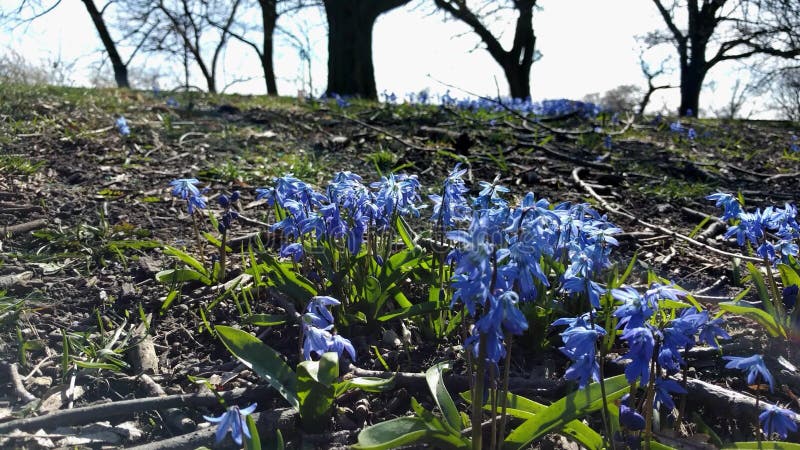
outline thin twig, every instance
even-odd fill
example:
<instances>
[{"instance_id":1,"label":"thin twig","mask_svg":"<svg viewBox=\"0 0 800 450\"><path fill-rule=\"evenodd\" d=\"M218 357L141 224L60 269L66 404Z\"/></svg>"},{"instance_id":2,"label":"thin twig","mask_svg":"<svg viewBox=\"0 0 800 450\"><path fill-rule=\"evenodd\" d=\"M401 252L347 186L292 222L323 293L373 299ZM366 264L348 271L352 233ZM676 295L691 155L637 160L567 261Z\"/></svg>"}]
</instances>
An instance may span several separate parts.
<instances>
[{"instance_id":1,"label":"thin twig","mask_svg":"<svg viewBox=\"0 0 800 450\"><path fill-rule=\"evenodd\" d=\"M338 116L344 119L351 121L360 125L364 127L380 133L385 135L393 139L407 147L415 150L422 151L436 151L440 149L419 146L415 144L411 143L392 133L380 127L373 125L367 123L355 118L342 114L338 114Z\"/></svg>"},{"instance_id":2,"label":"thin twig","mask_svg":"<svg viewBox=\"0 0 800 450\"><path fill-rule=\"evenodd\" d=\"M23 383L18 370L18 363L9 363L2 361L0 364L8 374L10 380L16 394L22 401L27 402L33 401L37 399L35 396L28 392Z\"/></svg>"},{"instance_id":3,"label":"thin twig","mask_svg":"<svg viewBox=\"0 0 800 450\"><path fill-rule=\"evenodd\" d=\"M602 197L595 192L593 188L580 179L580 172L584 167L576 167L572 172L572 177L575 182L601 204L602 207L608 212L629 219L632 223L641 225L658 230L663 233L678 239L683 240L692 244L710 251L719 255L754 262L762 262L761 259L721 250L664 227L649 223L627 212L621 210L612 206Z\"/></svg>"},{"instance_id":4,"label":"thin twig","mask_svg":"<svg viewBox=\"0 0 800 450\"><path fill-rule=\"evenodd\" d=\"M0 434L9 432L15 429L28 430L57 426L81 425L120 416L128 416L145 411L186 406L214 406L219 404L216 394L184 394L159 397L150 397L97 404L66 410L58 410L42 416L21 419L0 423ZM267 396L272 395L266 386L253 389L236 389L218 394L228 403L240 400L262 400Z\"/></svg>"}]
</instances>

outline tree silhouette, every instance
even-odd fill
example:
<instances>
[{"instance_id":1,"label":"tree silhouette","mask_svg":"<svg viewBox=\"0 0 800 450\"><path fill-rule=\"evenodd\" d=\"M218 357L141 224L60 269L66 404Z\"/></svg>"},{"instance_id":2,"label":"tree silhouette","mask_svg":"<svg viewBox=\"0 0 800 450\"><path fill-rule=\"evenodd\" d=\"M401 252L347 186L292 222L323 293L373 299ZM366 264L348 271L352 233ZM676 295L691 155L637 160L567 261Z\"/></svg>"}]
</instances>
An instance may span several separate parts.
<instances>
[{"instance_id":1,"label":"tree silhouette","mask_svg":"<svg viewBox=\"0 0 800 450\"><path fill-rule=\"evenodd\" d=\"M533 12L538 0L485 1L471 7L466 0L435 0L436 6L467 25L477 34L494 60L501 66L509 86L509 95L514 98L527 98L531 96L530 77L531 66L538 56L535 50L536 38L532 25ZM487 28L486 21L493 15L512 8L518 15L516 21L512 46L509 50L505 50L495 35Z\"/></svg>"},{"instance_id":2,"label":"tree silhouette","mask_svg":"<svg viewBox=\"0 0 800 450\"><path fill-rule=\"evenodd\" d=\"M784 58L794 58L800 54L800 0L653 0L668 30L651 33L645 40L652 46L665 43L674 44L678 55L680 74L680 115L699 111L702 86L709 71L722 61L739 60L760 54ZM683 28L679 23L679 18L685 18L686 24Z\"/></svg>"},{"instance_id":3,"label":"tree silhouette","mask_svg":"<svg viewBox=\"0 0 800 450\"><path fill-rule=\"evenodd\" d=\"M411 0L323 0L328 26L328 79L326 93L330 95L335 94L373 99L377 98L372 55L372 33L375 22L380 15L409 2Z\"/></svg>"}]
</instances>

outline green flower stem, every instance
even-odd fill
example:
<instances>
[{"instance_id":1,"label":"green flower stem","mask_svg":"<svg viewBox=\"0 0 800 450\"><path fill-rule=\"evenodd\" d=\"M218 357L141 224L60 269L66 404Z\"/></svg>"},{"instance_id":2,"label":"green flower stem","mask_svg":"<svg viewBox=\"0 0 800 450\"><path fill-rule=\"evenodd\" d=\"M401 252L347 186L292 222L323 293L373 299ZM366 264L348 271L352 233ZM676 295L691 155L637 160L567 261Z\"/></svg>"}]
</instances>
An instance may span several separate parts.
<instances>
[{"instance_id":1,"label":"green flower stem","mask_svg":"<svg viewBox=\"0 0 800 450\"><path fill-rule=\"evenodd\" d=\"M659 369L656 360L659 350L660 345L656 344L654 348L651 364L649 381L647 387L644 407L645 417L645 450L650 450L651 446L652 432L652 421L655 391L655 383L656 373Z\"/></svg>"},{"instance_id":2,"label":"green flower stem","mask_svg":"<svg viewBox=\"0 0 800 450\"><path fill-rule=\"evenodd\" d=\"M501 402L501 419L499 429L499 439L503 439L505 435L505 429L507 421L507 411L508 395L510 372L510 367L511 351L513 340L513 335L506 333L506 343L507 350L504 365L504 369L503 382L501 394L502 395Z\"/></svg>"},{"instance_id":3,"label":"green flower stem","mask_svg":"<svg viewBox=\"0 0 800 450\"><path fill-rule=\"evenodd\" d=\"M599 381L602 395L603 407L601 411L601 415L604 427L605 433L603 437L604 441L604 445L608 447L610 442L610 449L615 450L615 445L609 417L607 396L606 394L604 370L604 364L600 363L599 366ZM601 361L604 361L605 351L601 351ZM630 392L634 392L632 388Z\"/></svg>"},{"instance_id":4,"label":"green flower stem","mask_svg":"<svg viewBox=\"0 0 800 450\"><path fill-rule=\"evenodd\" d=\"M197 221L194 213L191 214L192 219L193 227L196 237L198 248L199 253L201 258L201 261L205 259L203 246Z\"/></svg>"},{"instance_id":5,"label":"green flower stem","mask_svg":"<svg viewBox=\"0 0 800 450\"><path fill-rule=\"evenodd\" d=\"M224 281L225 278L226 268L227 252L226 254L227 233L226 229L222 234L220 247L219 254L219 265L220 269L217 275L217 279L216 281L220 283Z\"/></svg>"},{"instance_id":6,"label":"green flower stem","mask_svg":"<svg viewBox=\"0 0 800 450\"><path fill-rule=\"evenodd\" d=\"M492 388L491 389L491 437L490 450L495 450L497 447L497 421L498 391L496 382L497 374L495 372L495 364L490 366Z\"/></svg>"},{"instance_id":7,"label":"green flower stem","mask_svg":"<svg viewBox=\"0 0 800 450\"><path fill-rule=\"evenodd\" d=\"M485 377L487 347L487 338L485 334L482 334L479 339L479 352L478 359L476 363L476 379L474 388L472 394L472 400L473 408L471 421L472 429L472 446L473 450L483 450L482 445L482 420L483 392Z\"/></svg>"},{"instance_id":8,"label":"green flower stem","mask_svg":"<svg viewBox=\"0 0 800 450\"><path fill-rule=\"evenodd\" d=\"M684 416L687 400L688 394L681 394L681 398L677 415L675 423L675 430L678 431L681 423ZM687 389L688 367L684 366L682 369L682 379L681 384L684 390L688 392Z\"/></svg>"},{"instance_id":9,"label":"green flower stem","mask_svg":"<svg viewBox=\"0 0 800 450\"><path fill-rule=\"evenodd\" d=\"M762 433L761 432L759 420L759 413L760 391L760 385L759 380L760 376L756 376L756 391L755 395L756 399L755 410L755 422L756 438L759 448L762 439L761 438Z\"/></svg>"}]
</instances>

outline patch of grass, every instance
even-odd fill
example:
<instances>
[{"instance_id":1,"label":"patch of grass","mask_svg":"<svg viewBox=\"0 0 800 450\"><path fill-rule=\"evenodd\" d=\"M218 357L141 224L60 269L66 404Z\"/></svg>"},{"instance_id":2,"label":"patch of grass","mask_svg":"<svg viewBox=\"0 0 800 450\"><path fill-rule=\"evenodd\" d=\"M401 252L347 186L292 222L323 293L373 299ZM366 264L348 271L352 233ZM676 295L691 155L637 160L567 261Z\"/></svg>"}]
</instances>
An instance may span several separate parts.
<instances>
[{"instance_id":1,"label":"patch of grass","mask_svg":"<svg viewBox=\"0 0 800 450\"><path fill-rule=\"evenodd\" d=\"M35 161L27 157L20 155L0 155L0 173L11 175L31 175L35 173L44 166L45 162L43 161Z\"/></svg>"},{"instance_id":2,"label":"patch of grass","mask_svg":"<svg viewBox=\"0 0 800 450\"><path fill-rule=\"evenodd\" d=\"M648 184L644 184L637 187L640 192L670 201L682 200L685 201L703 197L714 191L714 186L708 183L696 182L690 182L674 179L667 179L660 183Z\"/></svg>"},{"instance_id":3,"label":"patch of grass","mask_svg":"<svg viewBox=\"0 0 800 450\"><path fill-rule=\"evenodd\" d=\"M391 171L393 166L395 165L398 159L397 155L390 151L383 149L379 149L379 150L365 154L364 157L366 161L372 164L377 169L379 173L385 173Z\"/></svg>"}]
</instances>

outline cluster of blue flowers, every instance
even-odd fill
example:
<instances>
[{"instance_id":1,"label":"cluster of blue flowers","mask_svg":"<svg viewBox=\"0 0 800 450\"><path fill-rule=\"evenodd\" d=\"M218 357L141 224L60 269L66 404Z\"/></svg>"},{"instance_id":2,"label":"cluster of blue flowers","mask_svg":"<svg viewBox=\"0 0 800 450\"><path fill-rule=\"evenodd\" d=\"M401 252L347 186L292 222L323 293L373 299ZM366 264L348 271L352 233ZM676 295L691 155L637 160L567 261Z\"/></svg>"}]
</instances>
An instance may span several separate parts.
<instances>
[{"instance_id":1,"label":"cluster of blue flowers","mask_svg":"<svg viewBox=\"0 0 800 450\"><path fill-rule=\"evenodd\" d=\"M218 230L221 234L225 234L230 227L232 222L240 217L238 213L232 206L239 199L240 195L239 191L235 191L229 196L223 194L218 197L218 203L223 208L223 212L218 223Z\"/></svg>"},{"instance_id":2,"label":"cluster of blue flowers","mask_svg":"<svg viewBox=\"0 0 800 450\"><path fill-rule=\"evenodd\" d=\"M196 178L185 178L183 179L176 179L170 182L170 186L173 188L172 195L187 201L187 208L189 215L193 214L196 209L205 209L207 206L206 198L202 195L206 190L200 191L196 186L201 183Z\"/></svg>"},{"instance_id":3,"label":"cluster of blue flowers","mask_svg":"<svg viewBox=\"0 0 800 450\"><path fill-rule=\"evenodd\" d=\"M519 302L544 302L550 282L542 266L544 259L558 259L564 262L566 269L560 280L562 292L583 295L593 306L599 306L599 297L603 291L599 284L592 281L592 277L611 265L609 258L611 250L618 243L612 236L621 231L586 204L564 203L552 206L546 199L536 199L533 193L527 193L518 207L511 207L501 195L509 190L496 183L481 182L479 195L468 202L460 176L465 172L456 168L445 181L443 195L431 196L435 204L432 220L447 228L470 219L466 228L447 231L446 237L459 245L447 258L456 266L451 284L454 290L451 307L460 301L470 315L477 318L473 333L466 343L478 356L480 337L485 336L487 361L496 364L505 354L504 340L507 335L519 335L529 327L518 306ZM592 369L597 367L593 350L588 350L587 344L606 332L601 328L588 325L588 318L568 319L571 328L565 335L564 353L589 372L574 367L567 376L581 380L582 385L593 376Z\"/></svg>"},{"instance_id":4,"label":"cluster of blue flowers","mask_svg":"<svg viewBox=\"0 0 800 450\"><path fill-rule=\"evenodd\" d=\"M345 350L354 362L356 358L356 353L351 341L338 334L331 333L334 327L334 317L328 309L329 306L337 306L341 304L337 299L329 296L314 296L309 302L305 313L302 317L304 338L303 353L306 360L311 360L314 353L318 356L331 351L336 352L340 358Z\"/></svg>"},{"instance_id":5,"label":"cluster of blue flowers","mask_svg":"<svg viewBox=\"0 0 800 450\"><path fill-rule=\"evenodd\" d=\"M124 116L120 116L115 120L115 124L121 136L129 136L131 132L131 131Z\"/></svg>"},{"instance_id":6,"label":"cluster of blue flowers","mask_svg":"<svg viewBox=\"0 0 800 450\"><path fill-rule=\"evenodd\" d=\"M672 132L680 135L685 133L689 140L694 140L697 138L697 134L696 130L692 127L687 127L682 124L680 120L675 120L677 121L672 122L669 127Z\"/></svg>"},{"instance_id":7,"label":"cluster of blue flowers","mask_svg":"<svg viewBox=\"0 0 800 450\"><path fill-rule=\"evenodd\" d=\"M750 245L756 249L756 253L770 263L774 264L780 262L788 263L789 257L797 257L799 248L795 242L800 236L800 226L796 220L797 210L795 206L788 203L782 209L771 206L762 209L758 208L753 212L746 212L737 198L731 194L718 192L710 195L705 198L716 202L716 206L724 209L720 220L727 221L731 224L725 234L725 238L735 238L739 246ZM769 239L774 235L778 240Z\"/></svg>"},{"instance_id":8,"label":"cluster of blue flowers","mask_svg":"<svg viewBox=\"0 0 800 450\"><path fill-rule=\"evenodd\" d=\"M331 242L344 240L346 249L353 255L357 255L361 250L367 230L383 232L390 228L398 216L419 215L416 203L421 199L418 192L420 186L416 176L398 175L391 174L368 186L364 185L360 176L350 172L338 172L328 186L325 194L319 193L306 183L290 175L276 178L272 187L256 189L258 199L265 199L268 206L275 206L279 221L272 226L272 230L281 232L285 240L280 252L282 257L290 257L298 263L304 256L304 248L301 242L307 237L318 242L322 241Z\"/></svg>"},{"instance_id":9,"label":"cluster of blue flowers","mask_svg":"<svg viewBox=\"0 0 800 450\"><path fill-rule=\"evenodd\" d=\"M475 98L458 98L451 95L449 90L442 95L431 96L428 91L424 90L417 93L410 93L405 96L405 103L424 105L436 104L457 109L474 112L480 111L497 112L503 112L508 108L524 115L543 116L559 116L574 115L587 119L594 118L603 112L603 108L596 104L588 102L565 99L549 99L535 102L528 98L523 99L504 97L499 99ZM349 97L333 93L321 96L320 101L334 100L340 108L346 108L350 106ZM398 104L403 100L393 92L384 91L380 95L385 104Z\"/></svg>"}]
</instances>

